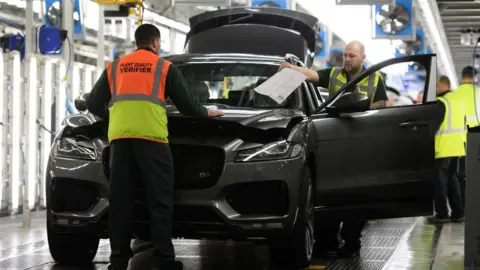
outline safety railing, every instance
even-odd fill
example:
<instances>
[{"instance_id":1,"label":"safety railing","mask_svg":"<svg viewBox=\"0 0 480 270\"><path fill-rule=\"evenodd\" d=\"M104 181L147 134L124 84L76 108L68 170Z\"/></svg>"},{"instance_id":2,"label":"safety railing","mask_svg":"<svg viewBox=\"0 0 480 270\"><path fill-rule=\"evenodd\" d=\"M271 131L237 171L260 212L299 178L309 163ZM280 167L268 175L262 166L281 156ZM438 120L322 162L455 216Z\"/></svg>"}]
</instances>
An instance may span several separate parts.
<instances>
[{"instance_id":1,"label":"safety railing","mask_svg":"<svg viewBox=\"0 0 480 270\"><path fill-rule=\"evenodd\" d=\"M29 59L21 61L19 53L15 51L7 54L0 51L0 104L3 108L0 111L0 215L19 213L28 205L28 209L46 206L45 187L46 164L54 135L61 127L61 123L65 116L76 112L72 102L75 98L90 90L102 71L93 66L77 63L72 63L72 85L68 85L65 77L67 66L63 60L36 55Z\"/></svg>"}]
</instances>

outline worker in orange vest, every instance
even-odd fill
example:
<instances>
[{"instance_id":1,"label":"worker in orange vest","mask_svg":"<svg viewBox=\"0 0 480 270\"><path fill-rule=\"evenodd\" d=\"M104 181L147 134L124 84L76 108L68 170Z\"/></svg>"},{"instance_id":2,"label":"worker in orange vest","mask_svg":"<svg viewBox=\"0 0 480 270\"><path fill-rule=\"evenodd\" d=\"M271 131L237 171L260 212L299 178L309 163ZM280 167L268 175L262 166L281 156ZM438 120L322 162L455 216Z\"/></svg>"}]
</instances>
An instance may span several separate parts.
<instances>
[{"instance_id":1,"label":"worker in orange vest","mask_svg":"<svg viewBox=\"0 0 480 270\"><path fill-rule=\"evenodd\" d=\"M129 233L132 221L134 180L143 179L150 214L151 236L155 250L156 266L160 269L183 269L182 263L175 260L175 253L172 241L172 222L174 186L174 174L172 156L168 142L166 99L170 98L181 113L189 116L206 117L220 116L224 113L217 111L207 111L196 99L189 90L182 74L172 63L160 57L160 31L153 24L143 24L136 29L135 36L137 50L133 53L108 63L107 67L93 88L87 100L87 107L90 112L102 118L109 119L108 139L111 144L109 207L109 235L111 248L110 265L109 269L122 270L127 268L129 260L133 255L130 246L131 237ZM109 113L105 108L109 107Z\"/></svg>"}]
</instances>

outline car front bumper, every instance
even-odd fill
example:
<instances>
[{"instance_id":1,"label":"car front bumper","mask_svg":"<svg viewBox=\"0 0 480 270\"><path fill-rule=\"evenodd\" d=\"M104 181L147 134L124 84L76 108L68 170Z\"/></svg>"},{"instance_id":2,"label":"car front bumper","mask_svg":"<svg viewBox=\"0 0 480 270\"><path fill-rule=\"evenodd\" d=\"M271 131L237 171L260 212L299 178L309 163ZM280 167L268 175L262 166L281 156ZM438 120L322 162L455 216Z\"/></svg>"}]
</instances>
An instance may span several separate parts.
<instances>
[{"instance_id":1,"label":"car front bumper","mask_svg":"<svg viewBox=\"0 0 480 270\"><path fill-rule=\"evenodd\" d=\"M243 163L230 162L225 164L222 172L215 184L207 188L187 189L176 189L175 196L173 227L175 237L193 238L226 235L244 237L276 237L291 232L297 214L305 163L305 158L303 154L296 159ZM101 163L96 161L77 160L50 156L46 174L49 224L59 233L94 233L106 239L108 220L108 182ZM135 196L134 225L135 235L148 229L148 213L143 195ZM74 204L64 207L69 201L87 201L80 207Z\"/></svg>"}]
</instances>

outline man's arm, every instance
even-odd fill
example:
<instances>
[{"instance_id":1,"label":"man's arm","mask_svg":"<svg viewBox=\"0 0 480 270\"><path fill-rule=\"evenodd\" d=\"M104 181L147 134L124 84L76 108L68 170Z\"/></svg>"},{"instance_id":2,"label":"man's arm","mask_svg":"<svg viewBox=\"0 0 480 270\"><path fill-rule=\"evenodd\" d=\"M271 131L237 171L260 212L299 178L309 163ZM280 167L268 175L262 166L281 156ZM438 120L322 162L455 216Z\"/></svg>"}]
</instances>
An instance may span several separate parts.
<instances>
[{"instance_id":1,"label":"man's arm","mask_svg":"<svg viewBox=\"0 0 480 270\"><path fill-rule=\"evenodd\" d=\"M328 88L331 69L331 68L324 69L316 71L314 70L309 69L305 67L301 67L293 65L287 62L283 62L285 63L282 63L279 70L280 70L284 68L290 68L301 72L307 76L307 81L308 81L317 85L324 88Z\"/></svg>"},{"instance_id":2,"label":"man's arm","mask_svg":"<svg viewBox=\"0 0 480 270\"><path fill-rule=\"evenodd\" d=\"M386 86L382 77L380 77L378 83L373 102L370 106L370 109L373 109L386 108L388 98L386 90Z\"/></svg>"},{"instance_id":3,"label":"man's arm","mask_svg":"<svg viewBox=\"0 0 480 270\"><path fill-rule=\"evenodd\" d=\"M174 104L181 113L188 116L204 117L208 117L209 114L206 108L202 106L191 92L185 79L177 67L171 64L168 71L166 80L165 91L166 97L164 98L170 97Z\"/></svg>"},{"instance_id":4,"label":"man's arm","mask_svg":"<svg viewBox=\"0 0 480 270\"><path fill-rule=\"evenodd\" d=\"M105 120L109 120L108 104L111 98L111 94L108 79L107 70L105 69L93 87L86 101L86 105L89 112Z\"/></svg>"}]
</instances>

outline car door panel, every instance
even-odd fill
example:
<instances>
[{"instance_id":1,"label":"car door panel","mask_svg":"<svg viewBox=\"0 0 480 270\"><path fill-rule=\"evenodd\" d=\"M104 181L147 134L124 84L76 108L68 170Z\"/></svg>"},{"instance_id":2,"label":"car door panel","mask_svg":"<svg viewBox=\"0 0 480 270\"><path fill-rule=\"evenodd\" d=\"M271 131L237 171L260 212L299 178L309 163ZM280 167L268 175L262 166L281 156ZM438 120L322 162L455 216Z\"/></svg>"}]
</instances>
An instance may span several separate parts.
<instances>
[{"instance_id":1,"label":"car door panel","mask_svg":"<svg viewBox=\"0 0 480 270\"><path fill-rule=\"evenodd\" d=\"M354 218L359 219L384 218L425 215L432 212L432 185L436 175L434 157L434 136L443 118L442 107L433 102L424 104L400 107L396 107L330 116L325 113L312 116L309 129L315 137L315 148L317 176L315 203L317 212L328 214L330 219L335 215L342 219ZM430 85L426 92L430 91L434 85Z\"/></svg>"}]
</instances>

